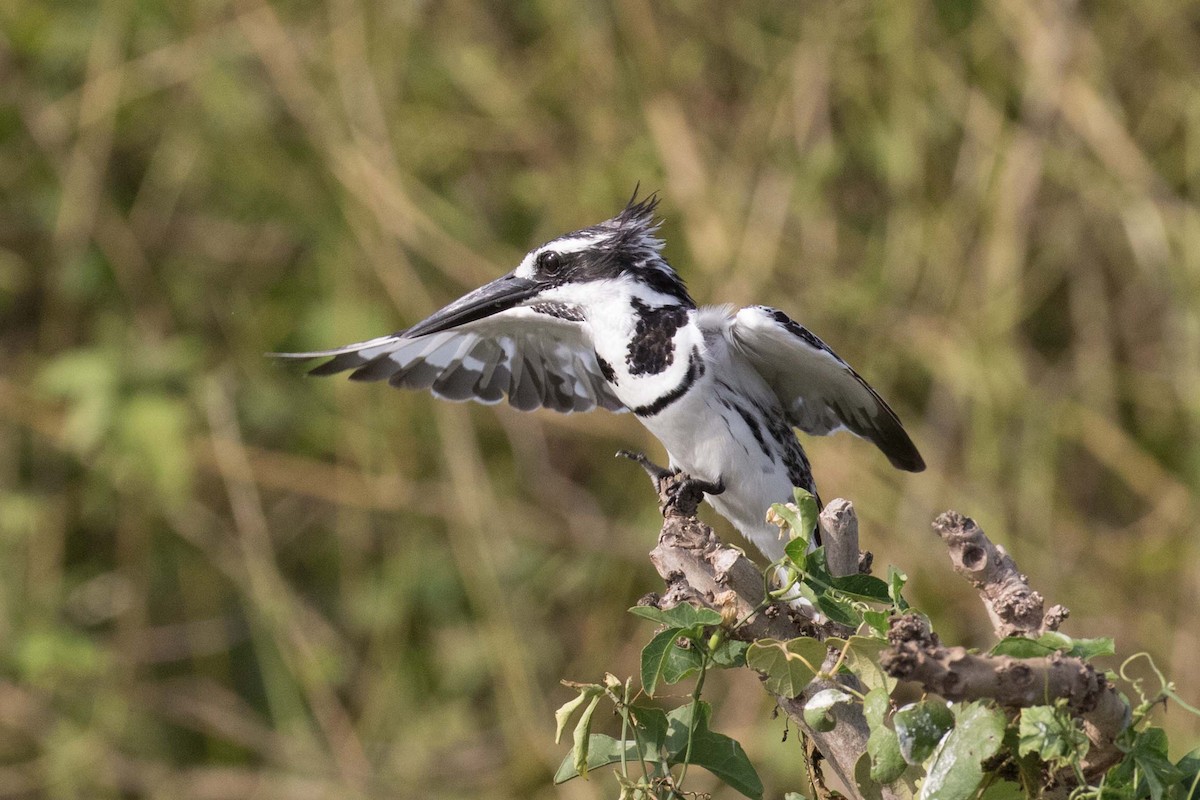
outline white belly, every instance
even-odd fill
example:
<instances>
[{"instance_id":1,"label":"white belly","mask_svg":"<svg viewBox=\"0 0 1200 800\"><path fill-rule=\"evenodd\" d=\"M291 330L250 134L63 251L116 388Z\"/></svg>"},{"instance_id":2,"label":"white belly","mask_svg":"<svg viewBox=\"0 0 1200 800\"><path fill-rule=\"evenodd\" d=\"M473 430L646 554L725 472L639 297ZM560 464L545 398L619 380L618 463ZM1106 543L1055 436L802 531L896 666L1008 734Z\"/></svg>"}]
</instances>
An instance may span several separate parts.
<instances>
[{"instance_id":1,"label":"white belly","mask_svg":"<svg viewBox=\"0 0 1200 800\"><path fill-rule=\"evenodd\" d=\"M725 483L723 494L707 497L709 503L767 557L773 560L783 555L783 544L778 527L765 521L766 513L771 504L792 500L792 482L782 461L771 454L777 449L769 433L757 424L757 434L743 416L763 407L778 411L778 400L754 370L721 352L716 363L710 360L706 373L689 392L659 413L639 420L666 446L672 465L697 478ZM718 385L717 375L730 389ZM785 434L794 436L788 427Z\"/></svg>"}]
</instances>

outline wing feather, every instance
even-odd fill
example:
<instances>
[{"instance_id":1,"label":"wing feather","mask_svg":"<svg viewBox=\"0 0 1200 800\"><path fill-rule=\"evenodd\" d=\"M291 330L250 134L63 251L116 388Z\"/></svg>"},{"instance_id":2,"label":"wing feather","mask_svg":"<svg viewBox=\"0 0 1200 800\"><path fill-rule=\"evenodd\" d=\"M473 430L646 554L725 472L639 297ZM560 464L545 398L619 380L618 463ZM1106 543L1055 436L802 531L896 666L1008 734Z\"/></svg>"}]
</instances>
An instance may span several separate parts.
<instances>
[{"instance_id":1,"label":"wing feather","mask_svg":"<svg viewBox=\"0 0 1200 800\"><path fill-rule=\"evenodd\" d=\"M896 415L878 393L820 339L780 311L763 305L741 309L732 318L724 314L723 331L735 349L743 354L778 395L793 424L809 434L822 435L844 428L876 444L895 467L915 472L925 469L924 461Z\"/></svg>"},{"instance_id":2,"label":"wing feather","mask_svg":"<svg viewBox=\"0 0 1200 800\"><path fill-rule=\"evenodd\" d=\"M317 376L350 371L351 380L388 382L395 387L413 389L429 389L440 398L495 403L507 397L510 404L523 411L542 407L566 413L591 410L598 406L614 411L626 410L602 376L590 341L579 323L560 319L519 307L450 330L424 336L408 337L402 332L327 351L275 354L294 359L329 358L309 372Z\"/></svg>"}]
</instances>

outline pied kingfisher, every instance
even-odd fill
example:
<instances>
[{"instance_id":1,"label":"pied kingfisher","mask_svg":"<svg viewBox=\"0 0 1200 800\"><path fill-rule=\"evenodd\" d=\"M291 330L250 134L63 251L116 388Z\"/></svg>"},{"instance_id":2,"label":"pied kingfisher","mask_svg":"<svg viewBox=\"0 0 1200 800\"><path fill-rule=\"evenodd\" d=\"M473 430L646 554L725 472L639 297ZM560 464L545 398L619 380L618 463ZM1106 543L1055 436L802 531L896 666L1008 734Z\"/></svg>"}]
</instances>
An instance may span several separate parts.
<instances>
[{"instance_id":1,"label":"pied kingfisher","mask_svg":"<svg viewBox=\"0 0 1200 800\"><path fill-rule=\"evenodd\" d=\"M781 311L768 307L696 306L679 275L664 260L654 213L658 202L655 194L639 202L635 196L620 213L607 221L560 236L529 251L515 270L469 293L407 330L332 350L278 355L290 358L332 357L311 373L324 376L352 369L352 380L386 380L395 387L429 390L447 400L495 403L506 397L512 406L525 411L541 407L565 413L602 407L615 412L631 411L666 447L671 466L710 486L709 502L770 560L784 555L779 529L764 517L770 504L791 500L793 485L817 494L809 463L793 429L820 436L844 428L875 443L896 468L916 472L926 465L893 411L857 373L816 336Z\"/></svg>"}]
</instances>

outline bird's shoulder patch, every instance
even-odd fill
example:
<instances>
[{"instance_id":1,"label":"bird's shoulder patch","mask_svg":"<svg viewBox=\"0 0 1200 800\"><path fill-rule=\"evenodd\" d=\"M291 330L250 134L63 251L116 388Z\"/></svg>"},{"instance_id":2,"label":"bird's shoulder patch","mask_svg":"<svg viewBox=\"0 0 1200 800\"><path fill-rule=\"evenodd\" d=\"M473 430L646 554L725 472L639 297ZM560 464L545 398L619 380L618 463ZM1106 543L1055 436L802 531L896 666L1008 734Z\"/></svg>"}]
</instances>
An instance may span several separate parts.
<instances>
[{"instance_id":1,"label":"bird's shoulder patch","mask_svg":"<svg viewBox=\"0 0 1200 800\"><path fill-rule=\"evenodd\" d=\"M831 357L838 362L844 364L843 360L822 340L805 327L794 320L782 311L771 307L759 305L743 310L757 312L764 318L764 322L768 320L800 340L813 349L820 351Z\"/></svg>"}]
</instances>

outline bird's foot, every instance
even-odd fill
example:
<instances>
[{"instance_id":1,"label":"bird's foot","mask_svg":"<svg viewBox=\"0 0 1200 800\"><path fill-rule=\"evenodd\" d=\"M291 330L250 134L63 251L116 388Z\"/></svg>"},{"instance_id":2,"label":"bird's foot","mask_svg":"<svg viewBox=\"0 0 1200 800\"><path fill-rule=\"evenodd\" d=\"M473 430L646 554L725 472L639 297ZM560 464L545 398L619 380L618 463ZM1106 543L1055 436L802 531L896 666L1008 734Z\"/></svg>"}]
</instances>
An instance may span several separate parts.
<instances>
[{"instance_id":1,"label":"bird's foot","mask_svg":"<svg viewBox=\"0 0 1200 800\"><path fill-rule=\"evenodd\" d=\"M658 489L662 482L679 474L679 469L667 469L656 464L643 453L626 450L619 450L615 455L619 458L626 458L640 465Z\"/></svg>"},{"instance_id":2,"label":"bird's foot","mask_svg":"<svg viewBox=\"0 0 1200 800\"><path fill-rule=\"evenodd\" d=\"M685 516L693 516L698 506L704 499L704 495L717 495L726 490L722 480L708 481L692 477L676 469L667 469L652 462L645 454L622 450L615 454L619 457L627 458L639 464L649 475L659 496L660 511L666 516L670 513L675 513Z\"/></svg>"}]
</instances>

